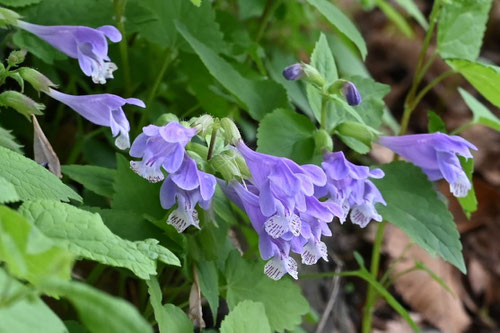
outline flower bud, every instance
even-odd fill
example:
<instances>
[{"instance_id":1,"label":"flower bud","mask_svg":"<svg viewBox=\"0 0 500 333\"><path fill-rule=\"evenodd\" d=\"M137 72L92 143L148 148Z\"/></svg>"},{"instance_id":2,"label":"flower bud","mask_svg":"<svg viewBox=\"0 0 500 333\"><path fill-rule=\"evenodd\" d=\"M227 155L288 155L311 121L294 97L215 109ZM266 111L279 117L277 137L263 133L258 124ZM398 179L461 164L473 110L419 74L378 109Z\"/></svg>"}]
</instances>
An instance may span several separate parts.
<instances>
[{"instance_id":1,"label":"flower bud","mask_svg":"<svg viewBox=\"0 0 500 333\"><path fill-rule=\"evenodd\" d=\"M359 105L362 101L362 99L356 87L353 82L347 81L346 81L343 86L342 88L342 92L346 100L349 105L354 106Z\"/></svg>"},{"instance_id":2,"label":"flower bud","mask_svg":"<svg viewBox=\"0 0 500 333\"><path fill-rule=\"evenodd\" d=\"M13 11L6 8L0 7L0 27L2 27L8 25L17 25L17 22L20 17L20 15Z\"/></svg>"},{"instance_id":3,"label":"flower bud","mask_svg":"<svg viewBox=\"0 0 500 333\"><path fill-rule=\"evenodd\" d=\"M313 138L314 138L315 146L315 151L318 153L322 153L326 151L331 152L333 149L333 141L330 135L326 130L322 129L315 131Z\"/></svg>"},{"instance_id":4,"label":"flower bud","mask_svg":"<svg viewBox=\"0 0 500 333\"><path fill-rule=\"evenodd\" d=\"M196 118L193 118L191 122L191 127L196 128L197 128L201 136L204 136L211 133L214 122L214 121L213 117L207 114L205 114L201 116Z\"/></svg>"},{"instance_id":5,"label":"flower bud","mask_svg":"<svg viewBox=\"0 0 500 333\"><path fill-rule=\"evenodd\" d=\"M7 59L7 63L12 67L16 66L24 61L27 51L25 50L13 50L9 55Z\"/></svg>"},{"instance_id":6,"label":"flower bud","mask_svg":"<svg viewBox=\"0 0 500 333\"><path fill-rule=\"evenodd\" d=\"M252 177L249 169L244 158L243 157L238 151L232 149L228 149L224 153L232 158L236 164L238 168L240 174L243 179L249 179Z\"/></svg>"},{"instance_id":7,"label":"flower bud","mask_svg":"<svg viewBox=\"0 0 500 333\"><path fill-rule=\"evenodd\" d=\"M338 125L335 129L338 133L344 136L351 137L360 141L368 146L370 146L373 139L373 135L371 131L363 124L357 122L347 121Z\"/></svg>"},{"instance_id":8,"label":"flower bud","mask_svg":"<svg viewBox=\"0 0 500 333\"><path fill-rule=\"evenodd\" d=\"M164 114L163 114L159 117L158 117L154 123L155 125L159 126L163 126L171 122L178 122L178 117L174 114L170 113L166 113Z\"/></svg>"},{"instance_id":9,"label":"flower bud","mask_svg":"<svg viewBox=\"0 0 500 333\"><path fill-rule=\"evenodd\" d=\"M35 89L40 92L44 92L48 93L50 88L58 86L49 79L41 73L31 68L27 67L21 67L18 72L24 80L30 83L33 87Z\"/></svg>"},{"instance_id":10,"label":"flower bud","mask_svg":"<svg viewBox=\"0 0 500 333\"><path fill-rule=\"evenodd\" d=\"M237 152L231 149L229 149L215 156L209 161L210 165L214 170L222 175L223 179L229 182L236 179L250 178L250 173L242 156Z\"/></svg>"},{"instance_id":11,"label":"flower bud","mask_svg":"<svg viewBox=\"0 0 500 333\"><path fill-rule=\"evenodd\" d=\"M315 67L312 66L307 64L304 64L304 71L305 75L304 79L309 82L318 86L319 87L323 87L326 83L324 78Z\"/></svg>"},{"instance_id":12,"label":"flower bud","mask_svg":"<svg viewBox=\"0 0 500 333\"><path fill-rule=\"evenodd\" d=\"M28 97L16 91L9 91L4 92L0 94L0 105L13 108L20 113L24 115L29 119L31 115L42 115L41 109L42 111L46 107L42 104L37 103Z\"/></svg>"},{"instance_id":13,"label":"flower bud","mask_svg":"<svg viewBox=\"0 0 500 333\"><path fill-rule=\"evenodd\" d=\"M224 131L224 135L225 143L228 144L236 145L237 142L241 140L241 135L235 123L231 119L227 118L223 118L220 123L221 127Z\"/></svg>"},{"instance_id":14,"label":"flower bud","mask_svg":"<svg viewBox=\"0 0 500 333\"><path fill-rule=\"evenodd\" d=\"M286 67L283 71L283 75L285 79L293 81L301 79L305 75L304 71L304 67L301 63L297 63Z\"/></svg>"}]
</instances>

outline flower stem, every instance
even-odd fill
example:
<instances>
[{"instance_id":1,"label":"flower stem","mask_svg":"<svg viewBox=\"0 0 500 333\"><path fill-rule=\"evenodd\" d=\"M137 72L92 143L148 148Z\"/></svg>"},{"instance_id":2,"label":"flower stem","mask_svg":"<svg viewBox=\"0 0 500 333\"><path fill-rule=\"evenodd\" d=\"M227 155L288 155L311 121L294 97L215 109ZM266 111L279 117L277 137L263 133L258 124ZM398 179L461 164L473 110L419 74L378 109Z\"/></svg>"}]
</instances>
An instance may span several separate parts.
<instances>
[{"instance_id":1,"label":"flower stem","mask_svg":"<svg viewBox=\"0 0 500 333\"><path fill-rule=\"evenodd\" d=\"M454 130L449 134L454 135L456 135L467 129L476 123L472 120L465 123Z\"/></svg>"},{"instance_id":2,"label":"flower stem","mask_svg":"<svg viewBox=\"0 0 500 333\"><path fill-rule=\"evenodd\" d=\"M140 131L146 124L149 119L149 112L152 107L152 103L156 97L159 86L161 83L164 75L168 67L175 57L176 53L169 48L167 48L162 56L163 60L162 64L159 70L149 94L146 101L146 108L143 113L138 124L137 130Z\"/></svg>"},{"instance_id":3,"label":"flower stem","mask_svg":"<svg viewBox=\"0 0 500 333\"><path fill-rule=\"evenodd\" d=\"M324 95L322 95L321 106L321 114L320 129L326 129L327 116L328 108L327 109L328 103L328 97Z\"/></svg>"},{"instance_id":4,"label":"flower stem","mask_svg":"<svg viewBox=\"0 0 500 333\"><path fill-rule=\"evenodd\" d=\"M213 154L214 147L215 145L218 128L218 126L214 126L212 131L211 138L209 146L209 148L207 156L207 161L211 159Z\"/></svg>"},{"instance_id":5,"label":"flower stem","mask_svg":"<svg viewBox=\"0 0 500 333\"><path fill-rule=\"evenodd\" d=\"M444 72L437 77L433 80L421 90L417 96L415 97L411 106L411 109L414 110L419 103L426 94L435 86L449 76L455 74L455 71L451 70Z\"/></svg>"},{"instance_id":6,"label":"flower stem","mask_svg":"<svg viewBox=\"0 0 500 333\"><path fill-rule=\"evenodd\" d=\"M128 47L125 28L124 21L124 17L126 5L127 0L114 0L114 6L116 23L119 30L123 37L119 44L120 52L122 61L122 65L124 73L125 94L128 98L132 91L131 83L131 79L128 55Z\"/></svg>"}]
</instances>

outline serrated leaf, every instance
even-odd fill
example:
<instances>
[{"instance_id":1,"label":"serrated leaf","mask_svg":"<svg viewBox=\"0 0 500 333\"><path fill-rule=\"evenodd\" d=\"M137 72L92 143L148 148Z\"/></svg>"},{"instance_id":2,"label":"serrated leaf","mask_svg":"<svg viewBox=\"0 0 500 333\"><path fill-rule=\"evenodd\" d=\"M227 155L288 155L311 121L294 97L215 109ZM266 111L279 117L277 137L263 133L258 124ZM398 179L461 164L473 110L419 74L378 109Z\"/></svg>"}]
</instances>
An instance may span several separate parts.
<instances>
[{"instance_id":1,"label":"serrated leaf","mask_svg":"<svg viewBox=\"0 0 500 333\"><path fill-rule=\"evenodd\" d=\"M0 268L0 286L8 286L0 297L0 302L4 303L0 308L0 333L25 332L50 333L66 333L67 329L63 323L51 309L37 296L29 288L7 274L4 269ZM25 297L18 298L15 302L5 305L7 300L14 298L19 295L24 295Z\"/></svg>"},{"instance_id":2,"label":"serrated leaf","mask_svg":"<svg viewBox=\"0 0 500 333\"><path fill-rule=\"evenodd\" d=\"M37 285L49 278L56 277L65 279L69 279L73 261L73 257L69 252L62 248L58 247L48 238L34 226L27 221L23 216L12 210L4 206L0 206L0 261L6 262L9 272L13 275Z\"/></svg>"},{"instance_id":3,"label":"serrated leaf","mask_svg":"<svg viewBox=\"0 0 500 333\"><path fill-rule=\"evenodd\" d=\"M309 310L309 305L306 299L302 295L299 287L287 278L276 281L272 280L263 274L263 263L251 264L241 257L238 252L233 251L226 262L226 268L227 290L226 299L230 310L233 310L241 301L250 300L263 303L272 331L278 331L291 330L297 325L301 323L301 319Z\"/></svg>"},{"instance_id":4,"label":"serrated leaf","mask_svg":"<svg viewBox=\"0 0 500 333\"><path fill-rule=\"evenodd\" d=\"M354 43L358 49L363 59L366 57L367 52L367 48L364 40L362 36L356 27L348 17L347 17L334 5L332 3L325 0L308 0L308 4L309 3L318 9L319 12L334 26L342 33Z\"/></svg>"},{"instance_id":5,"label":"serrated leaf","mask_svg":"<svg viewBox=\"0 0 500 333\"><path fill-rule=\"evenodd\" d=\"M64 174L73 180L81 184L86 188L100 195L107 197L111 197L114 193L113 183L116 176L116 170L92 165L65 165L61 167Z\"/></svg>"},{"instance_id":6,"label":"serrated leaf","mask_svg":"<svg viewBox=\"0 0 500 333\"><path fill-rule=\"evenodd\" d=\"M21 7L36 4L40 3L43 0L0 0L0 4L10 7Z\"/></svg>"},{"instance_id":7,"label":"serrated leaf","mask_svg":"<svg viewBox=\"0 0 500 333\"><path fill-rule=\"evenodd\" d=\"M338 74L335 61L326 38L322 32L319 38L315 45L315 47L311 56L311 65L317 69L320 74L324 77L326 82L326 86L328 86L336 80L338 79Z\"/></svg>"},{"instance_id":8,"label":"serrated leaf","mask_svg":"<svg viewBox=\"0 0 500 333\"><path fill-rule=\"evenodd\" d=\"M161 183L156 183L152 184L132 171L128 160L123 156L117 153L117 168L114 180L114 193L111 205L113 209L129 210L141 215L146 214L158 219L164 218L166 212L161 206L159 196Z\"/></svg>"},{"instance_id":9,"label":"serrated leaf","mask_svg":"<svg viewBox=\"0 0 500 333\"><path fill-rule=\"evenodd\" d=\"M246 300L239 303L224 319L221 324L221 333L239 333L272 332L268 320L266 316L264 304L260 302L255 302L248 300Z\"/></svg>"},{"instance_id":10,"label":"serrated leaf","mask_svg":"<svg viewBox=\"0 0 500 333\"><path fill-rule=\"evenodd\" d=\"M309 161L313 156L304 156L304 151L297 148L300 143L309 140L312 144L310 151L314 151L314 142L312 138L316 128L308 117L287 109L277 109L265 116L260 123L257 134L258 151L263 153L290 158L300 162Z\"/></svg>"},{"instance_id":11,"label":"serrated leaf","mask_svg":"<svg viewBox=\"0 0 500 333\"><path fill-rule=\"evenodd\" d=\"M0 146L0 174L6 179L13 184L21 200L44 199L49 199L65 201L72 199L81 202L82 198L70 188L64 184L52 173L35 162L23 156Z\"/></svg>"},{"instance_id":12,"label":"serrated leaf","mask_svg":"<svg viewBox=\"0 0 500 333\"><path fill-rule=\"evenodd\" d=\"M150 325L131 304L119 298L113 297L97 289L91 287L79 282L71 281L51 280L44 285L44 290L61 295L69 300L76 309L82 322L87 328L91 332L128 333L134 333L141 332L148 333L153 331Z\"/></svg>"},{"instance_id":13,"label":"serrated leaf","mask_svg":"<svg viewBox=\"0 0 500 333\"><path fill-rule=\"evenodd\" d=\"M171 304L162 305L162 293L157 279L154 277L146 281L148 288L148 292L150 296L150 302L153 308L153 309L160 333L188 333L193 332L193 325L185 313L179 308Z\"/></svg>"},{"instance_id":14,"label":"serrated leaf","mask_svg":"<svg viewBox=\"0 0 500 333\"><path fill-rule=\"evenodd\" d=\"M500 119L493 114L490 110L469 93L461 88L459 88L460 94L473 114L473 122L477 124L481 124L488 127L500 132Z\"/></svg>"},{"instance_id":15,"label":"serrated leaf","mask_svg":"<svg viewBox=\"0 0 500 333\"><path fill-rule=\"evenodd\" d=\"M277 108L286 106L288 103L285 90L278 83L268 80L253 80L245 78L237 71L228 62L218 55L215 51L193 36L186 26L176 22L176 28L196 52L211 74L228 90L233 94L242 102L252 118L259 121L266 114Z\"/></svg>"},{"instance_id":16,"label":"serrated leaf","mask_svg":"<svg viewBox=\"0 0 500 333\"><path fill-rule=\"evenodd\" d=\"M15 137L12 135L10 130L7 130L1 127L0 128L0 147L8 148L9 149L17 153L22 154L22 145L18 144L16 141Z\"/></svg>"},{"instance_id":17,"label":"serrated leaf","mask_svg":"<svg viewBox=\"0 0 500 333\"><path fill-rule=\"evenodd\" d=\"M167 249L159 245L157 240L151 239L133 242L121 238L112 233L105 225L99 215L59 202L46 200L25 202L18 211L31 221L47 236L60 246L66 248L76 255L103 263L111 266L128 268L141 279L148 279L150 275L156 275L156 259L171 265L180 265L179 261L175 255Z\"/></svg>"},{"instance_id":18,"label":"serrated leaf","mask_svg":"<svg viewBox=\"0 0 500 333\"><path fill-rule=\"evenodd\" d=\"M21 200L17 193L13 184L11 183L6 179L0 176L0 203L7 203L19 201Z\"/></svg>"},{"instance_id":19,"label":"serrated leaf","mask_svg":"<svg viewBox=\"0 0 500 333\"><path fill-rule=\"evenodd\" d=\"M500 107L500 67L473 62L465 60L448 60L447 63L454 69L461 74L487 99L493 104L498 107Z\"/></svg>"},{"instance_id":20,"label":"serrated leaf","mask_svg":"<svg viewBox=\"0 0 500 333\"><path fill-rule=\"evenodd\" d=\"M377 204L377 211L387 220L402 230L417 244L432 255L439 255L465 273L466 269L462 253L462 246L458 232L452 216L445 205L439 198L431 183L419 168L407 162L395 162L379 167L386 173L382 179L373 179L374 183L380 191L388 206Z\"/></svg>"},{"instance_id":21,"label":"serrated leaf","mask_svg":"<svg viewBox=\"0 0 500 333\"><path fill-rule=\"evenodd\" d=\"M439 20L437 39L437 49L442 58L446 59L451 58L460 58L475 61L479 54L492 2L492 0L454 0L444 4Z\"/></svg>"}]
</instances>

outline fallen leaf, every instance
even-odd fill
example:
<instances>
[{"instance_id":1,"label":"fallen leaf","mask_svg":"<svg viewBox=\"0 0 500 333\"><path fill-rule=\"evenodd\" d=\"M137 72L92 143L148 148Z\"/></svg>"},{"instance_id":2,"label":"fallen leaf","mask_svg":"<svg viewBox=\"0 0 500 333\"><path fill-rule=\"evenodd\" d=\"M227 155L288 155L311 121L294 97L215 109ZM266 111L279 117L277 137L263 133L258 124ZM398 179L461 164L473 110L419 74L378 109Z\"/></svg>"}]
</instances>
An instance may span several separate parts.
<instances>
[{"instance_id":1,"label":"fallen leaf","mask_svg":"<svg viewBox=\"0 0 500 333\"><path fill-rule=\"evenodd\" d=\"M34 131L34 140L33 144L34 150L34 158L36 162L44 166L48 167L49 170L58 177L62 179L61 168L60 163L58 158L52 147L41 128L39 124L35 115L32 115L32 120Z\"/></svg>"},{"instance_id":2,"label":"fallen leaf","mask_svg":"<svg viewBox=\"0 0 500 333\"><path fill-rule=\"evenodd\" d=\"M203 317L201 301L201 291L199 283L198 271L197 271L196 267L193 267L193 271L194 281L190 292L189 301L189 317L193 322L194 326L197 327L203 328L206 326Z\"/></svg>"}]
</instances>

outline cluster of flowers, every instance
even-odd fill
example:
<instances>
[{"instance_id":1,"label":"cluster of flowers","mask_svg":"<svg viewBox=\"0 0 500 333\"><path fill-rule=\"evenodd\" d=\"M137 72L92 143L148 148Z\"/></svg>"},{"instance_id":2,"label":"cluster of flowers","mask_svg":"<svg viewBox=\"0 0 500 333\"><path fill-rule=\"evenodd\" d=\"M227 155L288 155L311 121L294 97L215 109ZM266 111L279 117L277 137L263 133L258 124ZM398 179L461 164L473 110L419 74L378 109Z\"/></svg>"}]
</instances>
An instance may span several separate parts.
<instances>
[{"instance_id":1,"label":"cluster of flowers","mask_svg":"<svg viewBox=\"0 0 500 333\"><path fill-rule=\"evenodd\" d=\"M375 204L386 204L380 192L369 178L384 178L383 171L353 164L347 160L342 152L326 153L321 167L314 165L300 165L288 159L255 152L238 139L233 147L244 159L251 173L251 179L228 182L218 180L226 195L237 205L247 213L259 237L259 247L262 258L268 260L264 270L269 277L277 280L287 273L297 279L297 262L290 256L291 252L301 255L302 263L309 265L315 264L320 258L328 260L327 247L320 237L333 235L328 225L336 216L342 224L350 214L350 221L364 228L371 220L381 221L382 217L377 212ZM182 233L190 225L200 228L196 205L206 210L210 208L217 181L214 175L201 171L186 149L188 142L198 134L199 127L188 128L177 122L171 122L164 126L149 125L143 128L143 133L136 138L130 150L130 155L142 160L131 162L131 169L151 182L163 182L160 192L161 207L169 209L177 205L166 221ZM471 159L470 149L478 149L463 138L439 133L393 137L381 137L378 142L421 168L432 182L445 178L450 185L450 190L456 197L465 197L471 188L471 183L462 168L457 155ZM104 84L116 68L107 55L108 48L106 37L113 42L119 42L122 36L118 30L110 25L95 29L77 26L41 26L18 20L17 26L36 35L67 55L78 60L82 71L96 83ZM40 91L67 105L91 122L111 128L117 147L124 149L130 147L129 133L130 125L122 109L122 105L129 104L145 107L143 101L133 98L126 99L110 94L75 96L64 94L54 89L55 85L45 77L39 77ZM306 75L314 82L321 84L321 79L310 65L296 64L285 69L284 75L287 79L296 80ZM361 104L361 96L352 82L344 81L340 89L349 105ZM168 173L166 179L163 170Z\"/></svg>"},{"instance_id":2,"label":"cluster of flowers","mask_svg":"<svg viewBox=\"0 0 500 333\"><path fill-rule=\"evenodd\" d=\"M107 79L113 78L113 73L118 67L108 58L108 46L106 38L113 42L119 42L122 38L121 33L115 27L107 25L95 29L84 26L43 26L30 23L17 19L16 26L33 34L44 40L55 48L72 58L78 59L80 67L84 74L91 77L94 83L105 84ZM54 89L55 85L40 73L37 78L39 90L60 102L65 104L85 118L93 123L111 128L113 137L116 137L115 144L119 149L126 149L130 147L130 141L129 137L130 125L122 108L126 104L132 104L144 108L145 104L141 100L134 98L127 99L111 94L99 94L79 96L65 94Z\"/></svg>"}]
</instances>

